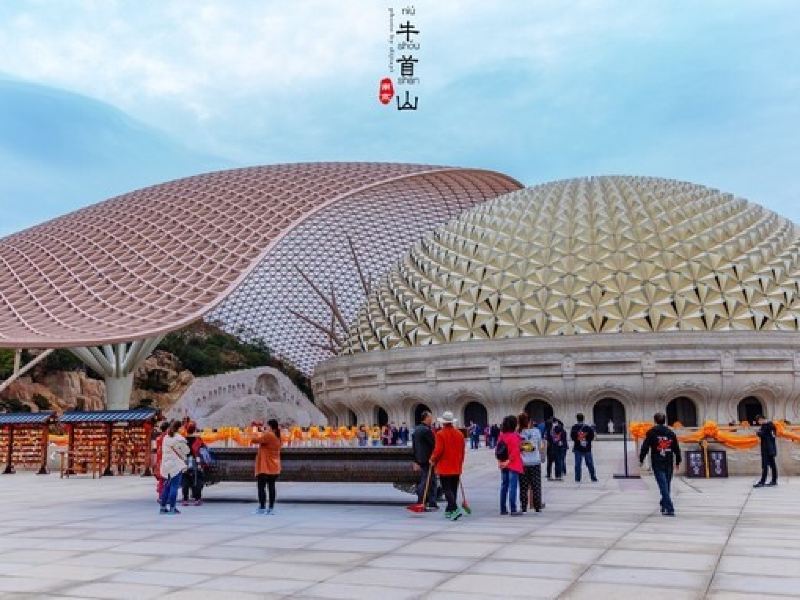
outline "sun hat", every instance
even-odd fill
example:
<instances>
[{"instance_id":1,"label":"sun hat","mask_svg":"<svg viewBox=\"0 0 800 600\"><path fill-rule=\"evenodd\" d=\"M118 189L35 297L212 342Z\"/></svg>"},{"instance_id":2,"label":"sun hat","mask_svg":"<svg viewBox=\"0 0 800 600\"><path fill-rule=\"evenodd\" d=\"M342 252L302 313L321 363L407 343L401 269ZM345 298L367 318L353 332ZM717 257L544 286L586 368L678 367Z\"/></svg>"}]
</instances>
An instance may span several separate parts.
<instances>
[{"instance_id":1,"label":"sun hat","mask_svg":"<svg viewBox=\"0 0 800 600\"><path fill-rule=\"evenodd\" d=\"M450 411L445 411L442 416L437 419L440 423L453 423L457 421L452 412Z\"/></svg>"}]
</instances>

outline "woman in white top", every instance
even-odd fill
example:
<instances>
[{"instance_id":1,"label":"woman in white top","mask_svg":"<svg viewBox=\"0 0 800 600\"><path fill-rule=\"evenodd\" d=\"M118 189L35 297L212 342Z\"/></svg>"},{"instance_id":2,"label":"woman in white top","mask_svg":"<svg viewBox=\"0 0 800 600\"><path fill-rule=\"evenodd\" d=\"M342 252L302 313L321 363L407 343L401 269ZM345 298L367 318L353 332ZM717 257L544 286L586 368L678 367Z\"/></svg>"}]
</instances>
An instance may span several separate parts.
<instances>
[{"instance_id":1,"label":"woman in white top","mask_svg":"<svg viewBox=\"0 0 800 600\"><path fill-rule=\"evenodd\" d=\"M176 507L178 491L181 487L182 476L187 469L187 457L190 451L185 439L182 435L178 434L181 425L179 421L173 421L162 443L162 456L160 468L160 473L165 482L160 500L160 514L180 514Z\"/></svg>"},{"instance_id":2,"label":"woman in white top","mask_svg":"<svg viewBox=\"0 0 800 600\"><path fill-rule=\"evenodd\" d=\"M541 433L537 427L531 426L529 416L523 412L518 417L518 432L522 441L521 443L523 467L523 472L520 476L520 497L521 511L526 514L529 503L536 512L540 512L543 507L541 489L541 458L542 440Z\"/></svg>"}]
</instances>

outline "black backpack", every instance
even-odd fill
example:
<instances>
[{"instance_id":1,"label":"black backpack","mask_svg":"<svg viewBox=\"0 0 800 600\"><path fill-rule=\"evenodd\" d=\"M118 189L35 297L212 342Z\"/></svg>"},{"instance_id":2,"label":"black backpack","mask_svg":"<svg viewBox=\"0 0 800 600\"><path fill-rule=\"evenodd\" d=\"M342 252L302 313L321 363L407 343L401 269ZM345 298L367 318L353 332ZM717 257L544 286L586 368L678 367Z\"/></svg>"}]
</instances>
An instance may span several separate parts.
<instances>
[{"instance_id":1,"label":"black backpack","mask_svg":"<svg viewBox=\"0 0 800 600\"><path fill-rule=\"evenodd\" d=\"M497 443L495 450L495 456L497 460L502 462L509 459L509 454L508 447L505 441L502 440Z\"/></svg>"}]
</instances>

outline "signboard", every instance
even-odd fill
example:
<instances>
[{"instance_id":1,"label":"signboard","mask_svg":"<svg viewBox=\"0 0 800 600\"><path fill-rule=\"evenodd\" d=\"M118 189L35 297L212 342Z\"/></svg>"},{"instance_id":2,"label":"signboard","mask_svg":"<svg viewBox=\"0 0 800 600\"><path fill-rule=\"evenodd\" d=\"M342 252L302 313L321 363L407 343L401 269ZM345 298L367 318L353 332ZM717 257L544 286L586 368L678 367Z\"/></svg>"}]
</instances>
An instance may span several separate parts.
<instances>
[{"instance_id":1,"label":"signboard","mask_svg":"<svg viewBox=\"0 0 800 600\"><path fill-rule=\"evenodd\" d=\"M684 456L686 468L686 476L692 478L705 478L705 463L703 453L701 450L689 450L684 452Z\"/></svg>"},{"instance_id":2,"label":"signboard","mask_svg":"<svg viewBox=\"0 0 800 600\"><path fill-rule=\"evenodd\" d=\"M684 452L685 465L685 476L691 478L728 478L727 457L727 452L723 450L707 450L708 466L706 462L705 454L701 448L700 450L689 450Z\"/></svg>"},{"instance_id":3,"label":"signboard","mask_svg":"<svg viewBox=\"0 0 800 600\"><path fill-rule=\"evenodd\" d=\"M722 477L728 477L727 460L727 455L726 451L720 450L708 450L709 476L713 478Z\"/></svg>"}]
</instances>

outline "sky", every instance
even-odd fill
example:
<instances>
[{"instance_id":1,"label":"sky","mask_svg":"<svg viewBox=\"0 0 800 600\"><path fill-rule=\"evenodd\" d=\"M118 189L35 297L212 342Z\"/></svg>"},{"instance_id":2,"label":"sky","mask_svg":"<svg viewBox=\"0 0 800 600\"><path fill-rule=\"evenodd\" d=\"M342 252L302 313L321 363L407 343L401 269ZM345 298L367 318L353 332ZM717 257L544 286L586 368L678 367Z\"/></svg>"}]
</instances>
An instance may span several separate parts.
<instances>
[{"instance_id":1,"label":"sky","mask_svg":"<svg viewBox=\"0 0 800 600\"><path fill-rule=\"evenodd\" d=\"M388 7L398 11L407 4L374 0L170 0L5 0L0 3L0 236L132 189L209 170L285 162L339 160L396 161L490 168L504 172L529 185L569 177L606 174L636 174L674 178L715 187L764 205L800 223L800 2L701 1L427 0L413 3L419 33L417 111L400 111L377 102L378 82L388 74Z\"/></svg>"}]
</instances>

